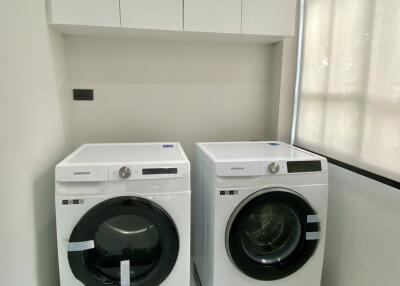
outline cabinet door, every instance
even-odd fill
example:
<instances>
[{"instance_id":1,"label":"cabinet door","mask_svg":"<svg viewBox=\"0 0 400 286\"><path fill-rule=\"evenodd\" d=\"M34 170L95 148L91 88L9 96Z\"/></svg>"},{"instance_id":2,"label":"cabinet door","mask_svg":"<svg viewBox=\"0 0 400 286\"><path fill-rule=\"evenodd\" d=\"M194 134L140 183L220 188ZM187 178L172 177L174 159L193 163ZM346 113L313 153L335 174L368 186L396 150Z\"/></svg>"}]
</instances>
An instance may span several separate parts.
<instances>
[{"instance_id":1,"label":"cabinet door","mask_svg":"<svg viewBox=\"0 0 400 286\"><path fill-rule=\"evenodd\" d=\"M184 0L184 27L185 31L209 32L232 33L240 33L241 27L241 0Z\"/></svg>"},{"instance_id":2,"label":"cabinet door","mask_svg":"<svg viewBox=\"0 0 400 286\"><path fill-rule=\"evenodd\" d=\"M183 0L120 0L121 10L121 26L123 27L147 29L170 30L183 30Z\"/></svg>"},{"instance_id":3,"label":"cabinet door","mask_svg":"<svg viewBox=\"0 0 400 286\"><path fill-rule=\"evenodd\" d=\"M295 32L296 8L297 0L242 0L242 34L249 34L272 35L287 36L293 36Z\"/></svg>"},{"instance_id":4,"label":"cabinet door","mask_svg":"<svg viewBox=\"0 0 400 286\"><path fill-rule=\"evenodd\" d=\"M51 0L52 22L56 24L86 25L93 26L100 26L119 27L120 23L119 0Z\"/></svg>"}]
</instances>

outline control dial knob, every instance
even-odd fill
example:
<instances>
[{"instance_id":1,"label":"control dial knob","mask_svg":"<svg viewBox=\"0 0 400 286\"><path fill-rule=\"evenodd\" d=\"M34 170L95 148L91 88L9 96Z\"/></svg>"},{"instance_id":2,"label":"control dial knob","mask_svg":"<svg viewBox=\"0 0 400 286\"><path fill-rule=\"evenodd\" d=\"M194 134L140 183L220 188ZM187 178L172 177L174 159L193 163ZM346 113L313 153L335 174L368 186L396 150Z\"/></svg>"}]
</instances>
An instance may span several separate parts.
<instances>
[{"instance_id":1,"label":"control dial knob","mask_svg":"<svg viewBox=\"0 0 400 286\"><path fill-rule=\"evenodd\" d=\"M279 164L277 162L273 162L269 164L268 168L270 172L270 173L275 174L279 172L280 168Z\"/></svg>"},{"instance_id":2,"label":"control dial knob","mask_svg":"<svg viewBox=\"0 0 400 286\"><path fill-rule=\"evenodd\" d=\"M131 170L127 167L121 167L119 170L119 175L122 179L126 179L130 177L131 175Z\"/></svg>"}]
</instances>

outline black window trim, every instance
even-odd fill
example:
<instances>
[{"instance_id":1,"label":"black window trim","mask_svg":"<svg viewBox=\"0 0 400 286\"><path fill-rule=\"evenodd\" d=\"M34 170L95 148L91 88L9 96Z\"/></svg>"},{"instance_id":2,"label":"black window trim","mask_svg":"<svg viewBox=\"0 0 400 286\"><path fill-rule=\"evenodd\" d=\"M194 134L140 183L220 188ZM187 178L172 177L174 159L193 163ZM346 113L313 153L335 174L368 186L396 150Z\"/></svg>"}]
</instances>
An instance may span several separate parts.
<instances>
[{"instance_id":1,"label":"black window trim","mask_svg":"<svg viewBox=\"0 0 400 286\"><path fill-rule=\"evenodd\" d=\"M329 164L330 163L348 170L376 181L386 185L400 190L400 181L396 181L392 179L386 177L369 171L350 164L344 162L333 158L308 149L301 146L295 144L294 146L305 150L324 157L328 160Z\"/></svg>"}]
</instances>

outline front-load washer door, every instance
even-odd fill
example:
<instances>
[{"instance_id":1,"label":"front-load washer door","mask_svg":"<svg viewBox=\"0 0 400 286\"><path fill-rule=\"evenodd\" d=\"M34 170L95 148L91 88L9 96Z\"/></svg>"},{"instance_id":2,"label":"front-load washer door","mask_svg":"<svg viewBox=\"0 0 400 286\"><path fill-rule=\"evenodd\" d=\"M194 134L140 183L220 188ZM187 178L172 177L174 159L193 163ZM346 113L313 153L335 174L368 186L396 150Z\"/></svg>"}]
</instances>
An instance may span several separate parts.
<instances>
[{"instance_id":1,"label":"front-load washer door","mask_svg":"<svg viewBox=\"0 0 400 286\"><path fill-rule=\"evenodd\" d=\"M68 258L71 269L75 277L87 286L112 285L135 286L152 286L161 284L168 276L174 267L179 251L179 239L176 227L172 219L161 207L146 199L134 197L120 197L105 201L88 211L77 224L71 235L68 250Z\"/></svg>"},{"instance_id":2,"label":"front-load washer door","mask_svg":"<svg viewBox=\"0 0 400 286\"><path fill-rule=\"evenodd\" d=\"M226 231L226 248L231 261L246 275L258 280L277 280L288 276L300 269L312 256L317 248L320 234L320 226L317 214L306 200L296 193L289 190L279 188L263 189L245 199L235 210L228 223Z\"/></svg>"}]
</instances>

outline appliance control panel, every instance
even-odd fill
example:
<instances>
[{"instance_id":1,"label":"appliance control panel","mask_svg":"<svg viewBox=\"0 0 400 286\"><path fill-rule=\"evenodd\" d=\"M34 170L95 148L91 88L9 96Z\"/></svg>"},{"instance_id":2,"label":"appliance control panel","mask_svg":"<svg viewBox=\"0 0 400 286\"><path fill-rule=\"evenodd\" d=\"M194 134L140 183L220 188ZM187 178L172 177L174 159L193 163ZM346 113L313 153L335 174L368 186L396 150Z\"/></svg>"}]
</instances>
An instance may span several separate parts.
<instances>
[{"instance_id":1,"label":"appliance control panel","mask_svg":"<svg viewBox=\"0 0 400 286\"><path fill-rule=\"evenodd\" d=\"M216 171L218 176L260 176L270 175L269 176L290 174L303 173L324 172L327 168L327 162L325 158L321 159L302 161L296 161L278 160L274 161L232 162L228 162L218 163L216 167Z\"/></svg>"},{"instance_id":2,"label":"appliance control panel","mask_svg":"<svg viewBox=\"0 0 400 286\"><path fill-rule=\"evenodd\" d=\"M272 161L270 162L262 162L261 165L261 169L263 174L266 175L274 175L283 174L287 173L287 170L286 161Z\"/></svg>"},{"instance_id":3,"label":"appliance control panel","mask_svg":"<svg viewBox=\"0 0 400 286\"><path fill-rule=\"evenodd\" d=\"M326 169L324 166L324 160L309 160L305 161L279 161L267 162L262 164L262 168L266 175L270 175L285 174L300 173L304 173L321 172Z\"/></svg>"},{"instance_id":4,"label":"appliance control panel","mask_svg":"<svg viewBox=\"0 0 400 286\"><path fill-rule=\"evenodd\" d=\"M159 165L155 166L145 165L147 166L137 165L109 166L109 180L112 181L135 180L158 179L180 178L184 177L188 177L190 172L189 168L187 164L175 164L173 165L167 165L161 166Z\"/></svg>"}]
</instances>

